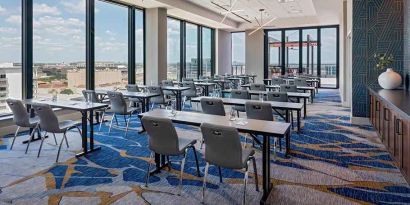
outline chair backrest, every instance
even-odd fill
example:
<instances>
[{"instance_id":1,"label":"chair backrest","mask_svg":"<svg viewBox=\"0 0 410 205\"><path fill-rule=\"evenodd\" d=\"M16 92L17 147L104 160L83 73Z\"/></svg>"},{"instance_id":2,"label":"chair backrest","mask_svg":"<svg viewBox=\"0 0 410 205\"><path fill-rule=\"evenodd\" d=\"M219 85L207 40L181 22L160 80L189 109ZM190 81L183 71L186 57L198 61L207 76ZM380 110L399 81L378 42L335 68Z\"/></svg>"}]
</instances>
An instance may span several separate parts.
<instances>
[{"instance_id":1,"label":"chair backrest","mask_svg":"<svg viewBox=\"0 0 410 205\"><path fill-rule=\"evenodd\" d=\"M155 97L151 98L151 102L156 103L164 103L165 101L164 93L161 87L159 86L149 86L148 89L149 92L152 93L156 94L160 94L160 96Z\"/></svg>"},{"instance_id":2,"label":"chair backrest","mask_svg":"<svg viewBox=\"0 0 410 205\"><path fill-rule=\"evenodd\" d=\"M162 80L162 86L172 86L170 87L174 86L173 81L171 80Z\"/></svg>"},{"instance_id":3,"label":"chair backrest","mask_svg":"<svg viewBox=\"0 0 410 205\"><path fill-rule=\"evenodd\" d=\"M250 86L250 90L262 91L266 91L266 86L263 84L251 84Z\"/></svg>"},{"instance_id":4,"label":"chair backrest","mask_svg":"<svg viewBox=\"0 0 410 205\"><path fill-rule=\"evenodd\" d=\"M32 107L40 119L40 126L43 131L54 133L58 133L62 131L60 129L59 126L59 122L57 117L55 113L52 109L48 104L36 103L31 105L33 106Z\"/></svg>"},{"instance_id":5,"label":"chair backrest","mask_svg":"<svg viewBox=\"0 0 410 205\"><path fill-rule=\"evenodd\" d=\"M295 85L298 86L308 86L306 78L295 78L294 81L295 81Z\"/></svg>"},{"instance_id":6,"label":"chair backrest","mask_svg":"<svg viewBox=\"0 0 410 205\"><path fill-rule=\"evenodd\" d=\"M278 85L285 84L285 80L282 78L272 78L272 85Z\"/></svg>"},{"instance_id":7,"label":"chair backrest","mask_svg":"<svg viewBox=\"0 0 410 205\"><path fill-rule=\"evenodd\" d=\"M223 102L221 99L215 98L205 98L205 97L200 100L203 113L208 114L224 116L226 115L224 107Z\"/></svg>"},{"instance_id":8,"label":"chair backrest","mask_svg":"<svg viewBox=\"0 0 410 205\"><path fill-rule=\"evenodd\" d=\"M11 110L13 114L13 120L17 126L20 126L25 127L29 126L29 113L28 113L26 108L21 100L13 99L7 99L6 102Z\"/></svg>"},{"instance_id":9,"label":"chair backrest","mask_svg":"<svg viewBox=\"0 0 410 205\"><path fill-rule=\"evenodd\" d=\"M273 121L273 114L271 104L266 102L249 101L245 103L246 114L248 119L255 119L260 120Z\"/></svg>"},{"instance_id":10,"label":"chair backrest","mask_svg":"<svg viewBox=\"0 0 410 205\"><path fill-rule=\"evenodd\" d=\"M99 103L100 101L97 97L96 92L93 90L82 90L82 93L85 99L87 100L87 96L89 96L88 100L89 98L91 101L91 102L95 103Z\"/></svg>"},{"instance_id":11,"label":"chair backrest","mask_svg":"<svg viewBox=\"0 0 410 205\"><path fill-rule=\"evenodd\" d=\"M240 99L250 99L249 91L247 90L232 90L231 93L231 98Z\"/></svg>"},{"instance_id":12,"label":"chair backrest","mask_svg":"<svg viewBox=\"0 0 410 205\"><path fill-rule=\"evenodd\" d=\"M200 126L203 137L205 144L205 161L209 162L209 163L214 165L232 169L238 169L243 168L242 154L242 150L239 133L237 129L233 127L224 126L216 125L208 123L202 123L202 125Z\"/></svg>"},{"instance_id":13,"label":"chair backrest","mask_svg":"<svg viewBox=\"0 0 410 205\"><path fill-rule=\"evenodd\" d=\"M127 91L130 92L139 92L139 89L138 85L134 84L128 84L126 87Z\"/></svg>"},{"instance_id":14,"label":"chair backrest","mask_svg":"<svg viewBox=\"0 0 410 205\"><path fill-rule=\"evenodd\" d=\"M127 104L124 98L122 93L120 92L112 91L108 91L107 94L109 98L111 105L111 110L116 113L126 113L127 108Z\"/></svg>"},{"instance_id":15,"label":"chair backrest","mask_svg":"<svg viewBox=\"0 0 410 205\"><path fill-rule=\"evenodd\" d=\"M269 101L284 102L288 102L288 94L285 92L268 92L267 95L267 100Z\"/></svg>"},{"instance_id":16,"label":"chair backrest","mask_svg":"<svg viewBox=\"0 0 410 205\"><path fill-rule=\"evenodd\" d=\"M171 120L167 118L161 118L149 116L143 116L141 120L145 130L149 136L149 149L158 154L167 155L172 155L179 154L179 147L178 136L174 126Z\"/></svg>"},{"instance_id":17,"label":"chair backrest","mask_svg":"<svg viewBox=\"0 0 410 205\"><path fill-rule=\"evenodd\" d=\"M183 77L182 82L189 81L194 81L194 79L190 78L184 78Z\"/></svg>"},{"instance_id":18,"label":"chair backrest","mask_svg":"<svg viewBox=\"0 0 410 205\"><path fill-rule=\"evenodd\" d=\"M183 82L182 83L182 87L188 87L191 89L189 90L194 90L196 93L196 87L194 82L192 81L185 81Z\"/></svg>"},{"instance_id":19,"label":"chair backrest","mask_svg":"<svg viewBox=\"0 0 410 205\"><path fill-rule=\"evenodd\" d=\"M280 92L297 92L297 86L295 85L289 85L283 84L281 85L280 86Z\"/></svg>"}]
</instances>

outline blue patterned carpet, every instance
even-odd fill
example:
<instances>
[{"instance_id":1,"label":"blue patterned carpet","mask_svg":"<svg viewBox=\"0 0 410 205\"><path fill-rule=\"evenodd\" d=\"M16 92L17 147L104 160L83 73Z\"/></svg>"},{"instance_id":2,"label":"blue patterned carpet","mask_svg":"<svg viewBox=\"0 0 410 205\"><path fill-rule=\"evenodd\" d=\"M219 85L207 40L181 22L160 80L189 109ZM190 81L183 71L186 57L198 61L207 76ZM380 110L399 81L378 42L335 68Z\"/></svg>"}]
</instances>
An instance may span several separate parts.
<instances>
[{"instance_id":1,"label":"blue patterned carpet","mask_svg":"<svg viewBox=\"0 0 410 205\"><path fill-rule=\"evenodd\" d=\"M338 92L333 90L321 90L314 103L308 105L308 116L304 121L302 134L292 133L291 156L286 159L281 151L271 162L271 181L274 185L269 201L273 204L410 204L410 188L394 164L372 128L368 126L356 126L349 123L349 109L341 107ZM108 126L104 126L95 136L97 143L103 149L78 159L73 157L65 162L56 165L51 163L41 171L4 186L0 195L0 203L55 204L199 204L201 199L202 178L196 176L196 172L193 154L190 150L184 172L183 191L181 196L177 196L178 175L180 168L178 162L172 163L172 170L167 170L150 178L149 188L143 186L149 152L147 147L148 139L145 134L139 135L136 130L130 131L126 138L122 129L113 129L111 135L107 135ZM243 171L223 169L224 184L219 183L217 168L211 166L207 194L205 200L207 204L241 204ZM251 169L247 198L247 204L258 204L262 193L255 191L254 180L254 170ZM189 138L198 139L202 136L196 127L184 126L177 126L179 135ZM257 148L258 173L261 179L261 154ZM140 120L134 119L131 126L134 129L140 129ZM202 152L198 151L202 172L205 165L202 159ZM70 143L80 142L79 136L71 136ZM125 124L119 117L119 124ZM178 157L170 160L180 160Z\"/></svg>"}]
</instances>

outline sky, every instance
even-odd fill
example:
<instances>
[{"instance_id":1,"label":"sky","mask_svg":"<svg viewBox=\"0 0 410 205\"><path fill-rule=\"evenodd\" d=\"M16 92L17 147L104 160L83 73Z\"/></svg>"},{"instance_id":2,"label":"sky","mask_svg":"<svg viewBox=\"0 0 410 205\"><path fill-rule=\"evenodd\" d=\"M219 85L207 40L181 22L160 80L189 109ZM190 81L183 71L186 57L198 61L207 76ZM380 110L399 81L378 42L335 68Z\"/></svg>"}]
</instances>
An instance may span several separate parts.
<instances>
[{"instance_id":1,"label":"sky","mask_svg":"<svg viewBox=\"0 0 410 205\"><path fill-rule=\"evenodd\" d=\"M85 61L85 0L34 0L33 11L33 57L35 63L68 63L72 62ZM127 48L128 36L128 15L127 8L99 1L96 1L95 30L95 53L97 61L104 61L127 62L128 54ZM13 0L2 0L0 3L0 63L11 62L21 62L21 1ZM142 12L136 11L136 62L142 62L143 56L143 16Z\"/></svg>"}]
</instances>

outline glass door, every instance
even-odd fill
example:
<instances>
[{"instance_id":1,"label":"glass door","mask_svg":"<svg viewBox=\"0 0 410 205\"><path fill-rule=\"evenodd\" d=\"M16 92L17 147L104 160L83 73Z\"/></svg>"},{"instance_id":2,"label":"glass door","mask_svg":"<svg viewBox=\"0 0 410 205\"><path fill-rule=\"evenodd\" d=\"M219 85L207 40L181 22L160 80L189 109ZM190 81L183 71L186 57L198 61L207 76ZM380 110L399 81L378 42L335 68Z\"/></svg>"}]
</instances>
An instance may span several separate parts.
<instances>
[{"instance_id":1,"label":"glass door","mask_svg":"<svg viewBox=\"0 0 410 205\"><path fill-rule=\"evenodd\" d=\"M321 60L320 69L320 73L321 87L330 88L337 88L337 76L338 68L337 63L338 65L337 46L338 42L337 37L337 28L322 28L321 31L320 58Z\"/></svg>"},{"instance_id":2,"label":"glass door","mask_svg":"<svg viewBox=\"0 0 410 205\"><path fill-rule=\"evenodd\" d=\"M286 30L285 33L285 64L286 74L292 76L297 75L299 72L299 30Z\"/></svg>"},{"instance_id":3,"label":"glass door","mask_svg":"<svg viewBox=\"0 0 410 205\"><path fill-rule=\"evenodd\" d=\"M282 32L280 31L269 31L268 34L268 78L271 78L275 76L279 76L281 75L282 63L282 40L281 42L282 36Z\"/></svg>"},{"instance_id":4,"label":"glass door","mask_svg":"<svg viewBox=\"0 0 410 205\"><path fill-rule=\"evenodd\" d=\"M317 49L318 44L317 39L317 29L304 29L302 32L303 37L302 50L302 73L306 75L310 75L317 76L317 58L318 54Z\"/></svg>"}]
</instances>

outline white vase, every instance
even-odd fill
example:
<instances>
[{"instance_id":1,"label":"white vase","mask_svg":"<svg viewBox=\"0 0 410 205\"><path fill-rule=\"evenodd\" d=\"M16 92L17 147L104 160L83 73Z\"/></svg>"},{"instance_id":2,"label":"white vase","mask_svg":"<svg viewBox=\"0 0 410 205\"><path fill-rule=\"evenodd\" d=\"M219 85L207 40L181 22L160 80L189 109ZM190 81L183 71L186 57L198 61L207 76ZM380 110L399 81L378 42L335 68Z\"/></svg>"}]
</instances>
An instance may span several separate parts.
<instances>
[{"instance_id":1,"label":"white vase","mask_svg":"<svg viewBox=\"0 0 410 205\"><path fill-rule=\"evenodd\" d=\"M385 89L393 89L397 88L401 85L402 81L402 77L396 72L392 70L394 69L388 68L385 72L381 73L378 78L378 82L381 87Z\"/></svg>"}]
</instances>

